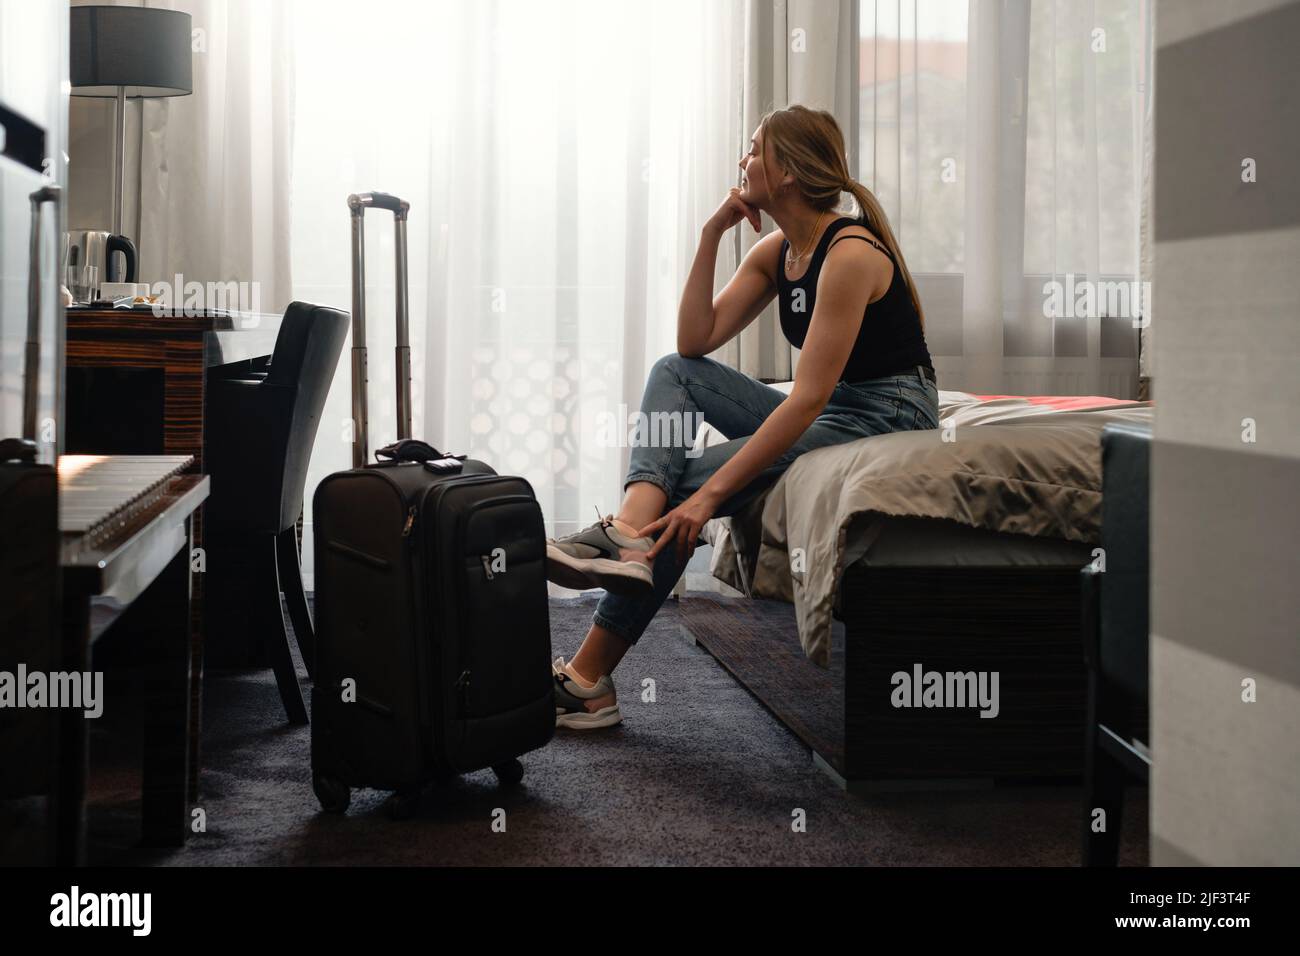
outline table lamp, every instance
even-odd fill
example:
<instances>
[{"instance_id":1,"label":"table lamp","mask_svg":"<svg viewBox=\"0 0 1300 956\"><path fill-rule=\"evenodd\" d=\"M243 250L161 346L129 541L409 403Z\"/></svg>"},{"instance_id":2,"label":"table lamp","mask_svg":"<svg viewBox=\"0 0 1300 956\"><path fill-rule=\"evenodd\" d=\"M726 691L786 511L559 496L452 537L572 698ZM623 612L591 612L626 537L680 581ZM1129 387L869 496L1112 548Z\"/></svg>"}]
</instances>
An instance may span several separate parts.
<instances>
[{"instance_id":1,"label":"table lamp","mask_svg":"<svg viewBox=\"0 0 1300 956\"><path fill-rule=\"evenodd\" d=\"M70 10L70 78L73 96L116 97L115 159L113 201L113 233L122 234L126 98L188 95L192 93L192 20L190 14L166 9L124 6L73 6Z\"/></svg>"}]
</instances>

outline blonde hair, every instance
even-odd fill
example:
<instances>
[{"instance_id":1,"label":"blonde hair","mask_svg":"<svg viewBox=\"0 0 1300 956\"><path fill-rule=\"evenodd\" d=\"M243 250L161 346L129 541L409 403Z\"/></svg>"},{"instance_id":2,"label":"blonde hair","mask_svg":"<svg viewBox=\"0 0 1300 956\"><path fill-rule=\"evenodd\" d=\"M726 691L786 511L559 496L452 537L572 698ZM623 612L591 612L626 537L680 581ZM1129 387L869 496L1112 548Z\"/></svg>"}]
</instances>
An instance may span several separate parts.
<instances>
[{"instance_id":1,"label":"blonde hair","mask_svg":"<svg viewBox=\"0 0 1300 956\"><path fill-rule=\"evenodd\" d=\"M852 193L860 211L858 218L890 252L905 281L923 330L924 316L917 288L883 209L871 191L850 176L847 164L844 137L837 122L830 112L795 105L787 108L770 111L760 119L765 154L770 145L776 163L791 174L799 191L812 207L819 210L832 210L838 206L843 192ZM771 186L768 178L769 199Z\"/></svg>"}]
</instances>

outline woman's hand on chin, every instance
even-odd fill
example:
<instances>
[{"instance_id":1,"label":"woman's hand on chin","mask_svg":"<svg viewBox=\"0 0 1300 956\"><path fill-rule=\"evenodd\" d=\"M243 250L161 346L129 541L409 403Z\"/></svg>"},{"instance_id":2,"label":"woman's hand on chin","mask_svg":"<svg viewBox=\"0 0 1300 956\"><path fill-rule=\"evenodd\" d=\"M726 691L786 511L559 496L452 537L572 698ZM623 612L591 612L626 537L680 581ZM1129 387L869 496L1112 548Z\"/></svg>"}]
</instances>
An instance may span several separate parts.
<instances>
[{"instance_id":1,"label":"woman's hand on chin","mask_svg":"<svg viewBox=\"0 0 1300 956\"><path fill-rule=\"evenodd\" d=\"M710 220L721 232L725 232L746 218L751 224L756 232L761 232L761 217L758 209L740 198L741 190L737 187L732 187L727 197L713 215Z\"/></svg>"},{"instance_id":2,"label":"woman's hand on chin","mask_svg":"<svg viewBox=\"0 0 1300 956\"><path fill-rule=\"evenodd\" d=\"M681 504L653 522L638 531L638 536L652 535L657 531L661 532L647 555L647 559L653 562L659 552L669 546L675 547L679 562L685 563L693 553L704 524L714 516L718 503L712 494L701 488Z\"/></svg>"}]
</instances>

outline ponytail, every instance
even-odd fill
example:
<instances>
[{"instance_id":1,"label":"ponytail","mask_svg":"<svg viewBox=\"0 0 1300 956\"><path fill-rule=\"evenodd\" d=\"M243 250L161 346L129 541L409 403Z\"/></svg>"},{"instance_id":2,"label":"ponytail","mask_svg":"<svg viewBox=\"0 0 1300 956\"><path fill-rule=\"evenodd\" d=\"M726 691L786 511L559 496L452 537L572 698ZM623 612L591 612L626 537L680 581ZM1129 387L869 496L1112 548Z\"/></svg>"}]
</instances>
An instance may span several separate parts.
<instances>
[{"instance_id":1,"label":"ponytail","mask_svg":"<svg viewBox=\"0 0 1300 956\"><path fill-rule=\"evenodd\" d=\"M859 219L889 250L904 279L923 331L925 326L923 309L915 282L906 264L899 245L889 224L887 216L876 197L863 185L850 178L843 188L854 196L860 211Z\"/></svg>"}]
</instances>

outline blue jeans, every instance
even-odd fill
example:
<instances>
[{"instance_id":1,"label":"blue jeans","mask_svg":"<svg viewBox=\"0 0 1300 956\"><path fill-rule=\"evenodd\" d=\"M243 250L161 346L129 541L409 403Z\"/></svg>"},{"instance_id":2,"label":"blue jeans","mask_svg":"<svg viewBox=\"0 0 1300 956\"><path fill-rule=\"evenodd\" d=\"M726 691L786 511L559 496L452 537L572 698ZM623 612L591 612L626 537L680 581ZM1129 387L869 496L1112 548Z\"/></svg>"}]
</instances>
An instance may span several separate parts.
<instances>
[{"instance_id":1,"label":"blue jeans","mask_svg":"<svg viewBox=\"0 0 1300 956\"><path fill-rule=\"evenodd\" d=\"M668 495L668 510L682 503L739 450L787 395L734 369L707 358L687 358L675 353L660 358L651 369L641 404L641 421L652 425L634 441L624 487L642 480L659 486ZM889 432L938 428L938 387L922 377L918 368L907 373L850 384L840 382L820 415L784 454L716 510L715 517L731 516L774 483L798 456L814 449ZM634 644L673 589L686 565L669 546L655 557L653 591L640 595L617 595L607 592L597 605L594 622ZM701 418L729 438L692 458L696 422ZM671 440L660 440L666 432Z\"/></svg>"}]
</instances>

